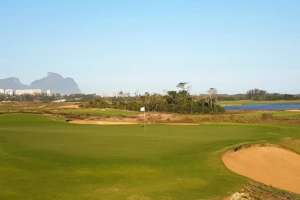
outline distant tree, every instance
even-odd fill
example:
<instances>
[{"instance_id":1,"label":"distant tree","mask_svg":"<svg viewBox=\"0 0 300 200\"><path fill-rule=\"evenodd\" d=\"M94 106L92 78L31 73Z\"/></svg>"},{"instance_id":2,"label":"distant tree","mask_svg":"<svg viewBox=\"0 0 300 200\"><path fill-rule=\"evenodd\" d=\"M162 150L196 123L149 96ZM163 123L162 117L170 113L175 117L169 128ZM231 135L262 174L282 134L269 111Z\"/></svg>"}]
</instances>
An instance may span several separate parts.
<instances>
[{"instance_id":1,"label":"distant tree","mask_svg":"<svg viewBox=\"0 0 300 200\"><path fill-rule=\"evenodd\" d=\"M208 90L208 94L211 99L216 99L217 97L217 89L215 88L211 88Z\"/></svg>"},{"instance_id":2,"label":"distant tree","mask_svg":"<svg viewBox=\"0 0 300 200\"><path fill-rule=\"evenodd\" d=\"M265 100L267 93L267 91L259 89L255 88L257 89L252 89L248 91L247 90L247 95L248 99L255 100Z\"/></svg>"},{"instance_id":3,"label":"distant tree","mask_svg":"<svg viewBox=\"0 0 300 200\"><path fill-rule=\"evenodd\" d=\"M188 90L188 82L182 82L178 83L176 87L181 90Z\"/></svg>"},{"instance_id":4,"label":"distant tree","mask_svg":"<svg viewBox=\"0 0 300 200\"><path fill-rule=\"evenodd\" d=\"M0 94L0 101L4 101L5 99L5 95L4 94Z\"/></svg>"},{"instance_id":5,"label":"distant tree","mask_svg":"<svg viewBox=\"0 0 300 200\"><path fill-rule=\"evenodd\" d=\"M217 89L213 88L210 88L208 91L208 100L209 106L212 111L215 111L216 110L215 106L217 102Z\"/></svg>"}]
</instances>

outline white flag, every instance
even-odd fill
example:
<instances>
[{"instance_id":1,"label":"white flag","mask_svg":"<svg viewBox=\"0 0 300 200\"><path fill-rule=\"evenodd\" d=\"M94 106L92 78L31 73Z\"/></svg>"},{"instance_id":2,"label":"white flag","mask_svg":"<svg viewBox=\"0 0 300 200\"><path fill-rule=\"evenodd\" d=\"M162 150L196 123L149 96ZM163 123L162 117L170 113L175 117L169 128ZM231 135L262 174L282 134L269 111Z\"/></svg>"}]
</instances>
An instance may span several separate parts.
<instances>
[{"instance_id":1,"label":"white flag","mask_svg":"<svg viewBox=\"0 0 300 200\"><path fill-rule=\"evenodd\" d=\"M145 107L141 107L140 110L140 112L145 112Z\"/></svg>"}]
</instances>

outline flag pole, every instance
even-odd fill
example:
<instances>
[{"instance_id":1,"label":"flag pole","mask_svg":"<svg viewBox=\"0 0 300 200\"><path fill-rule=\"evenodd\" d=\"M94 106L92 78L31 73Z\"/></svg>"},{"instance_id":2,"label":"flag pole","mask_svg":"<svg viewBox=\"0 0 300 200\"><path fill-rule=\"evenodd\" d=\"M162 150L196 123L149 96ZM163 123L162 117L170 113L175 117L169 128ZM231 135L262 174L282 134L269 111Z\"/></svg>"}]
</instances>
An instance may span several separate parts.
<instances>
[{"instance_id":1,"label":"flag pole","mask_svg":"<svg viewBox=\"0 0 300 200\"><path fill-rule=\"evenodd\" d=\"M146 108L144 111L144 126L145 128L146 118Z\"/></svg>"},{"instance_id":2,"label":"flag pole","mask_svg":"<svg viewBox=\"0 0 300 200\"><path fill-rule=\"evenodd\" d=\"M143 125L145 128L146 120L146 110L145 106L143 107L142 108L141 106L140 111L143 112L144 117L144 121Z\"/></svg>"}]
</instances>

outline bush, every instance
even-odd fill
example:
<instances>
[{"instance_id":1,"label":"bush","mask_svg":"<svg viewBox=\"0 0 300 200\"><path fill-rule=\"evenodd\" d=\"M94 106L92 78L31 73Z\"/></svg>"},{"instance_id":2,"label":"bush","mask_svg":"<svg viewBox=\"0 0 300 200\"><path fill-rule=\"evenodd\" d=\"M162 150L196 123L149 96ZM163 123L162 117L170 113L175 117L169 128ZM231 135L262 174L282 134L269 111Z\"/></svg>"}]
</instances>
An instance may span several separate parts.
<instances>
[{"instance_id":1,"label":"bush","mask_svg":"<svg viewBox=\"0 0 300 200\"><path fill-rule=\"evenodd\" d=\"M263 113L261 117L263 121L264 120L268 120L273 119L273 114L271 113Z\"/></svg>"}]
</instances>

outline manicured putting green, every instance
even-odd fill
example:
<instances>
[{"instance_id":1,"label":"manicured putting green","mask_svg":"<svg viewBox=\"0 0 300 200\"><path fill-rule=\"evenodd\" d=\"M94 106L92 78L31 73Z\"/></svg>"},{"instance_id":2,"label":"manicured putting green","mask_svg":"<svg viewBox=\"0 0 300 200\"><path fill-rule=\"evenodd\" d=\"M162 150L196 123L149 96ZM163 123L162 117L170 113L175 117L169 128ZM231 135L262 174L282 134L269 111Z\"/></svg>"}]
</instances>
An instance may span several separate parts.
<instances>
[{"instance_id":1,"label":"manicured putting green","mask_svg":"<svg viewBox=\"0 0 300 200\"><path fill-rule=\"evenodd\" d=\"M75 125L37 115L12 114L10 115L0 115L0 199L19 200L155 200L179 200L220 199L225 196L240 189L247 180L230 172L225 168L220 159L220 153L227 148L241 143L254 142L267 142L278 143L284 138L300 138L300 128L290 127L243 125L226 125L222 124L191 126L154 125L143 127L139 125L107 126Z\"/></svg>"}]
</instances>

